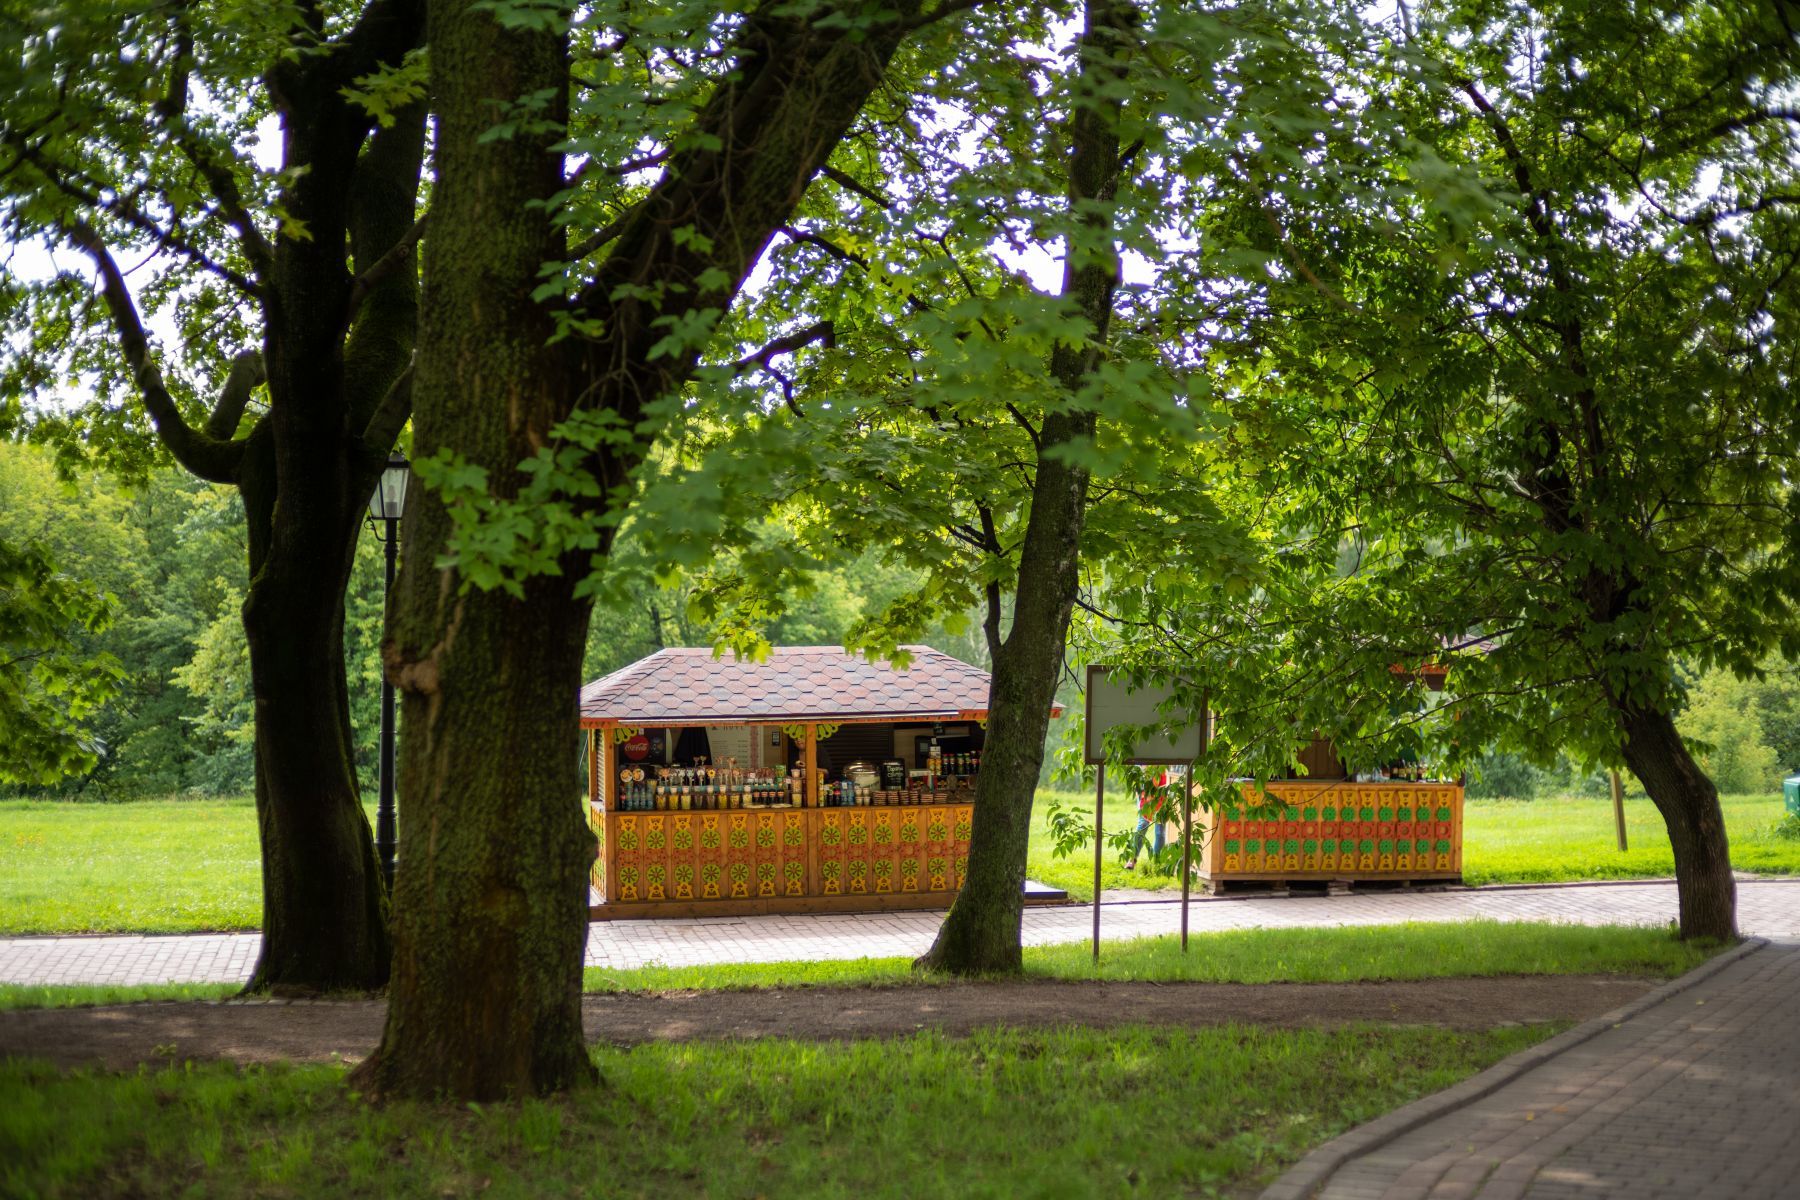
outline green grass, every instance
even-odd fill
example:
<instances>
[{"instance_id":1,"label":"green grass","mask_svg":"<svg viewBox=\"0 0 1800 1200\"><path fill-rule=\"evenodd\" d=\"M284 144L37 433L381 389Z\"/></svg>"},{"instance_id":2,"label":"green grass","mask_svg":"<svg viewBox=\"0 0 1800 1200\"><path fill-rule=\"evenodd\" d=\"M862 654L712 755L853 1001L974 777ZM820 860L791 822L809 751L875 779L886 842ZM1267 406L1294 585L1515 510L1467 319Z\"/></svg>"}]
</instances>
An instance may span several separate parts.
<instances>
[{"instance_id":1,"label":"green grass","mask_svg":"<svg viewBox=\"0 0 1800 1200\"><path fill-rule=\"evenodd\" d=\"M1045 790L1038 792L1034 806L1028 854L1027 877L1066 890L1073 900L1091 900L1093 896L1093 848L1091 844L1067 857L1057 858L1045 819L1052 799L1091 822L1094 807L1092 795ZM1153 832L1147 833L1145 850L1135 871L1128 871L1109 845L1103 853L1101 884L1103 890L1130 888L1156 891L1180 889L1178 874L1157 874L1150 863ZM1136 826L1136 804L1129 795L1109 793L1103 815L1108 833Z\"/></svg>"},{"instance_id":2,"label":"green grass","mask_svg":"<svg viewBox=\"0 0 1800 1200\"><path fill-rule=\"evenodd\" d=\"M1093 964L1087 942L1025 949L1026 976L1037 979L1247 983L1388 980L1495 975L1617 974L1674 977L1700 964L1719 947L1678 941L1662 930L1629 926L1591 927L1557 924L1476 921L1443 924L1417 923L1326 929L1263 929L1195 934L1185 956L1175 936L1104 942L1099 968ZM584 987L592 993L816 987L885 987L947 984L949 976L915 973L906 957L686 967L587 968ZM120 986L0 986L0 1010L116 1004L150 1000L220 1000L238 991L234 984Z\"/></svg>"},{"instance_id":3,"label":"green grass","mask_svg":"<svg viewBox=\"0 0 1800 1200\"><path fill-rule=\"evenodd\" d=\"M0 800L0 935L133 931L161 933L255 928L260 916L260 875L254 807L247 799L201 800L171 799L109 804ZM1674 869L1666 834L1647 799L1627 800L1631 852L1621 855L1614 848L1610 802L1604 799L1549 799L1530 802L1472 801L1468 806L1464 877L1473 883L1518 882L1669 876ZM1778 797L1729 796L1723 801L1734 863L1743 870L1775 874L1800 873L1800 840L1775 835L1783 811ZM1055 859L1042 819L1050 793L1040 793L1030 843L1028 874L1066 889L1075 899L1092 899L1092 851ZM1109 853L1101 879L1104 888L1176 889L1179 880L1151 873L1147 860L1130 873ZM1109 806L1109 824L1136 820L1129 797ZM1067 797L1090 806L1091 797Z\"/></svg>"},{"instance_id":4,"label":"green grass","mask_svg":"<svg viewBox=\"0 0 1800 1200\"><path fill-rule=\"evenodd\" d=\"M1458 1080L1555 1032L1547 1026L1464 1033L1427 1028L1354 1027L1329 1031L1224 1026L1199 1029L985 1030L963 1039L927 1033L894 1040L656 1044L594 1051L604 1085L565 1099L457 1107L403 1103L372 1107L346 1088L342 1067L196 1065L123 1075L59 1072L29 1061L0 1063L0 1195L47 1198L180 1194L193 1196L534 1197L542 1195L919 1198L1205 1195L1259 1181L1343 1130Z\"/></svg>"},{"instance_id":5,"label":"green grass","mask_svg":"<svg viewBox=\"0 0 1800 1200\"><path fill-rule=\"evenodd\" d=\"M219 799L158 799L111 804L15 800L0 801L0 935L128 931L163 933L257 928L261 917L260 851L254 802L242 797Z\"/></svg>"},{"instance_id":6,"label":"green grass","mask_svg":"<svg viewBox=\"0 0 1800 1200\"><path fill-rule=\"evenodd\" d=\"M1625 799L1628 852L1618 851L1611 799L1563 798L1528 801L1478 800L1466 803L1464 877L1471 884L1663 877L1674 875L1673 855L1662 819L1648 799L1641 796ZM1765 874L1800 874L1800 842L1776 834L1784 813L1780 795L1760 796L1733 795L1721 797L1733 865L1739 870Z\"/></svg>"},{"instance_id":7,"label":"green grass","mask_svg":"<svg viewBox=\"0 0 1800 1200\"><path fill-rule=\"evenodd\" d=\"M1444 924L1410 923L1380 926L1307 929L1257 929L1192 935L1186 956L1175 935L1103 943L1101 961L1096 969L1088 942L1026 948L1024 956L1027 975L1043 979L1249 983L1384 980L1522 974L1621 974L1675 976L1693 968L1717 951L1718 946L1679 942L1664 930L1639 927L1588 927L1558 924L1474 921ZM609 992L819 986L892 986L950 982L946 977L915 975L906 957L689 967L589 968L585 974L587 990Z\"/></svg>"},{"instance_id":8,"label":"green grass","mask_svg":"<svg viewBox=\"0 0 1800 1200\"><path fill-rule=\"evenodd\" d=\"M192 1000L219 1000L241 991L240 984L165 984L120 986L110 985L66 985L52 986L0 984L0 1012L27 1009L99 1006L151 1001Z\"/></svg>"}]
</instances>

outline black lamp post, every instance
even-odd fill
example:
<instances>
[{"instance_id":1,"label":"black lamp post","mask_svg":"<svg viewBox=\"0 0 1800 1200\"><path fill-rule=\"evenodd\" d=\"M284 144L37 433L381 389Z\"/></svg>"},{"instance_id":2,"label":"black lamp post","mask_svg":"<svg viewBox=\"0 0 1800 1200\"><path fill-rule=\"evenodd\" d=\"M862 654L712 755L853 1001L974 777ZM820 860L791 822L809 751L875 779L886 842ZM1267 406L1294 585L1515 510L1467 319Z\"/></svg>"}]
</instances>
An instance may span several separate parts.
<instances>
[{"instance_id":1,"label":"black lamp post","mask_svg":"<svg viewBox=\"0 0 1800 1200\"><path fill-rule=\"evenodd\" d=\"M394 774L395 696L383 670L379 754L379 794L376 833L376 843L382 871L391 897L394 878L396 837ZM398 544L398 524L403 513L410 465L402 453L396 451L391 454L369 503L370 523L378 540L385 544L384 612L395 574Z\"/></svg>"}]
</instances>

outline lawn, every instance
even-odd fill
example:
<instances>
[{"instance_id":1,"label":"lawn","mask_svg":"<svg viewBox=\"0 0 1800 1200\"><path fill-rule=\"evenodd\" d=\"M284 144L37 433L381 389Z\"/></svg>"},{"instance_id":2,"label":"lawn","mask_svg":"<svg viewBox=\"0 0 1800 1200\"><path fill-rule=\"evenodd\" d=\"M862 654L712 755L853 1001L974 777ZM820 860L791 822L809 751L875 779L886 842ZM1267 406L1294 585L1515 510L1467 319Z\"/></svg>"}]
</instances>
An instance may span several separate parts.
<instances>
[{"instance_id":1,"label":"lawn","mask_svg":"<svg viewBox=\"0 0 1800 1200\"><path fill-rule=\"evenodd\" d=\"M1660 815L1648 799L1640 796L1625 799L1628 852L1618 851L1611 800L1603 798L1564 798L1530 801L1476 800L1466 804L1464 879L1472 884L1673 876L1674 865L1668 837ZM1733 864L1738 870L1767 874L1800 874L1800 839L1776 837L1772 831L1785 814L1780 796L1729 795L1721 798Z\"/></svg>"},{"instance_id":2,"label":"lawn","mask_svg":"<svg viewBox=\"0 0 1800 1200\"><path fill-rule=\"evenodd\" d=\"M1679 942L1663 929L1472 921L1452 923L1404 923L1379 926L1302 929L1267 928L1194 934L1185 956L1176 935L1105 942L1097 967L1087 942L1025 948L1024 964L1027 975L1041 979L1232 983L1341 982L1505 975L1610 974L1675 976L1693 968L1717 951L1716 946ZM895 986L948 981L912 972L910 958L850 960L586 970L587 991L614 991L817 986Z\"/></svg>"},{"instance_id":3,"label":"lawn","mask_svg":"<svg viewBox=\"0 0 1800 1200\"><path fill-rule=\"evenodd\" d=\"M1026 975L1039 979L1234 983L1371 981L1502 975L1618 974L1672 977L1696 967L1718 947L1676 940L1663 929L1472 921L1319 929L1261 929L1195 934L1185 955L1174 935L1106 942L1097 967L1085 942L1024 949ZM917 986L951 982L948 976L914 973L909 957L892 957L627 969L587 968L583 985L588 992L719 990L758 988ZM238 990L230 984L182 984L133 986L0 986L0 1010L128 1003L138 1000L221 1000Z\"/></svg>"},{"instance_id":4,"label":"lawn","mask_svg":"<svg viewBox=\"0 0 1800 1200\"><path fill-rule=\"evenodd\" d=\"M1200 1029L986 1030L962 1039L927 1032L895 1040L704 1042L595 1049L603 1086L562 1100L455 1107L400 1103L374 1108L346 1086L342 1067L196 1065L121 1075L62 1073L23 1060L0 1064L0 1194L49 1198L157 1195L411 1197L664 1196L954 1197L1206 1195L1260 1181L1342 1130L1451 1084L1551 1034L1553 1027L1514 1027L1473 1034L1418 1027L1354 1027L1331 1031L1224 1026Z\"/></svg>"},{"instance_id":5,"label":"lawn","mask_svg":"<svg viewBox=\"0 0 1800 1200\"><path fill-rule=\"evenodd\" d=\"M247 798L167 799L111 803L79 803L15 800L0 801L0 934L120 931L160 933L257 928L261 914L260 854L254 803Z\"/></svg>"},{"instance_id":6,"label":"lawn","mask_svg":"<svg viewBox=\"0 0 1800 1200\"><path fill-rule=\"evenodd\" d=\"M260 878L254 807L247 799L170 799L111 804L0 800L0 935L119 931L170 932L255 928L260 915ZM1621 855L1614 849L1610 803L1603 799L1469 802L1464 876L1472 883L1667 876L1674 870L1666 836L1647 799L1627 800L1631 853ZM1776 838L1771 831L1782 815L1779 797L1731 796L1724 801L1734 863L1745 871L1800 874L1800 840ZM1042 819L1049 793L1040 794L1031 840L1028 874L1067 889L1074 899L1091 899L1092 851L1055 859ZM1103 875L1104 888L1176 889L1176 877L1155 875L1147 860L1130 873L1109 853ZM1136 820L1129 798L1121 797L1113 811L1120 822Z\"/></svg>"}]
</instances>

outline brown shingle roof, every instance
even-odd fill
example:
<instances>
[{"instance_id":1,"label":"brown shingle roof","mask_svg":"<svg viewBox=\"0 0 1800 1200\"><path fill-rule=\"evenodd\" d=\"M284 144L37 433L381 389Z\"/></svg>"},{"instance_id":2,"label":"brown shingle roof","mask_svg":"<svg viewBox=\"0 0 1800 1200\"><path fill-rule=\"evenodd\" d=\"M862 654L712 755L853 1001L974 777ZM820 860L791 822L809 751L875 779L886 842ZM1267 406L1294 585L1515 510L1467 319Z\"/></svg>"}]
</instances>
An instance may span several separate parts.
<instances>
[{"instance_id":1,"label":"brown shingle roof","mask_svg":"<svg viewBox=\"0 0 1800 1200\"><path fill-rule=\"evenodd\" d=\"M987 673L927 646L903 647L913 657L907 671L846 654L841 647L775 647L764 663L714 656L709 649L675 648L663 649L582 688L580 704L582 724L616 723L626 725L825 721L949 717L986 714L990 681Z\"/></svg>"}]
</instances>

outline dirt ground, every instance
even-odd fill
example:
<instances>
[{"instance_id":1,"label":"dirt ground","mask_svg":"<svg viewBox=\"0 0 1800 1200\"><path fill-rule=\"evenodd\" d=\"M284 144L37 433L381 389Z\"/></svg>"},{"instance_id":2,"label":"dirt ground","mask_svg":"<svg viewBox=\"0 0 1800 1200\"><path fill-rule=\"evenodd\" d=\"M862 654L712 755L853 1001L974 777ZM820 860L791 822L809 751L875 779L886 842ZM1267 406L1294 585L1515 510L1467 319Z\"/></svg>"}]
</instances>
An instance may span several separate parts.
<instances>
[{"instance_id":1,"label":"dirt ground","mask_svg":"<svg viewBox=\"0 0 1800 1200\"><path fill-rule=\"evenodd\" d=\"M627 1045L648 1041L780 1037L835 1039L898 1036L929 1028L956 1035L983 1026L1109 1026L1127 1023L1198 1025L1239 1022L1292 1027L1367 1021L1474 1029L1557 1020L1580 1021L1617 1008L1658 984L1656 979L1615 976L1509 976L1350 984L1269 984L1010 982L886 988L823 988L590 995L583 1002L589 1040ZM0 1013L0 1055L46 1059L65 1067L95 1065L110 1069L182 1059L357 1061L371 1051L380 1037L384 1003L369 1001L150 1002L130 1005Z\"/></svg>"}]
</instances>

